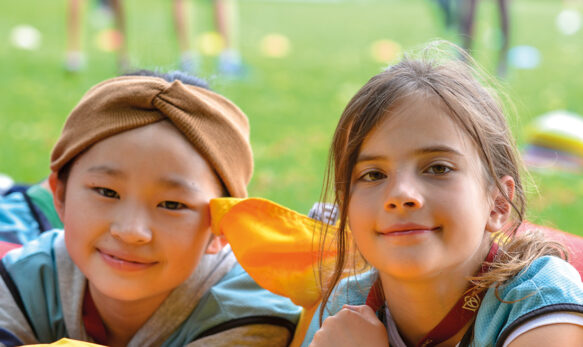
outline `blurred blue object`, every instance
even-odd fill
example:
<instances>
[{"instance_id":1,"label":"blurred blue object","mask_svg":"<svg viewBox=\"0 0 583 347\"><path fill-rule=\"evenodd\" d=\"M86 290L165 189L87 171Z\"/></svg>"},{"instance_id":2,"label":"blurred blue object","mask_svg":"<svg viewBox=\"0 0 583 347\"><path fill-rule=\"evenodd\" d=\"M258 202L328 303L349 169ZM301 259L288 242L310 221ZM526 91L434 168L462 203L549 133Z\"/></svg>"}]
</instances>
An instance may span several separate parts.
<instances>
[{"instance_id":1,"label":"blurred blue object","mask_svg":"<svg viewBox=\"0 0 583 347\"><path fill-rule=\"evenodd\" d=\"M563 151L551 148L529 144L525 148L522 154L525 164L530 168L539 171L552 171L557 170L577 173L583 171L583 158L571 154Z\"/></svg>"},{"instance_id":2,"label":"blurred blue object","mask_svg":"<svg viewBox=\"0 0 583 347\"><path fill-rule=\"evenodd\" d=\"M240 78L244 76L246 72L246 68L239 53L234 50L225 50L219 55L218 60L218 70L220 74L224 77L231 78Z\"/></svg>"},{"instance_id":3,"label":"blurred blue object","mask_svg":"<svg viewBox=\"0 0 583 347\"><path fill-rule=\"evenodd\" d=\"M510 65L518 69L533 69L539 66L541 59L541 55L538 49L531 46L524 45L511 48L508 54Z\"/></svg>"}]
</instances>

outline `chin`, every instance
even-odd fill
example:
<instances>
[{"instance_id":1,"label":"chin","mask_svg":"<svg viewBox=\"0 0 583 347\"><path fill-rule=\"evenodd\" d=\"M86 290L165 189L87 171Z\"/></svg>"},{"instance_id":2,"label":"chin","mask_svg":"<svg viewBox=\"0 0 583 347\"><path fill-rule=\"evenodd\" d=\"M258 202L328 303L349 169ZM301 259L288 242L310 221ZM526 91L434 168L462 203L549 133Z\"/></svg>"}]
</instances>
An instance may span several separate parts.
<instances>
[{"instance_id":1,"label":"chin","mask_svg":"<svg viewBox=\"0 0 583 347\"><path fill-rule=\"evenodd\" d=\"M113 275L107 271L90 271L91 275L86 276L92 287L97 290L99 294L110 299L122 301L135 301L158 295L163 291L163 288L157 288L152 282L145 281L138 278L124 278L120 276Z\"/></svg>"},{"instance_id":2,"label":"chin","mask_svg":"<svg viewBox=\"0 0 583 347\"><path fill-rule=\"evenodd\" d=\"M397 270L392 268L393 271L389 271L385 272L385 274L396 279L410 281L415 280L419 280L427 277L430 271L422 269L415 267L410 267L406 268L402 268Z\"/></svg>"},{"instance_id":3,"label":"chin","mask_svg":"<svg viewBox=\"0 0 583 347\"><path fill-rule=\"evenodd\" d=\"M416 280L426 278L432 274L434 274L439 270L434 268L431 263L425 260L426 261L398 261L392 262L390 266L384 265L386 266L376 267L379 271L387 275L396 279L405 280Z\"/></svg>"},{"instance_id":4,"label":"chin","mask_svg":"<svg viewBox=\"0 0 583 347\"><path fill-rule=\"evenodd\" d=\"M162 291L155 291L157 292L147 291L144 286L132 285L124 285L120 280L115 286L110 283L106 283L103 287L98 284L94 284L94 287L103 295L113 300L129 302L138 301L142 300L162 294Z\"/></svg>"}]
</instances>

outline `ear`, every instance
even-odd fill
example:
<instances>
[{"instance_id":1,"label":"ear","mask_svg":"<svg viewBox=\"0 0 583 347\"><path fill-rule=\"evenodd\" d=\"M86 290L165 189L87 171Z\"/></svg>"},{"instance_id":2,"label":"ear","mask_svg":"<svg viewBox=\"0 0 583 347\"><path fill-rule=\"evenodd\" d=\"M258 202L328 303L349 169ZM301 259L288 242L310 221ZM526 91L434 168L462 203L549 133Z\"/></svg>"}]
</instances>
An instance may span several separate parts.
<instances>
[{"instance_id":1,"label":"ear","mask_svg":"<svg viewBox=\"0 0 583 347\"><path fill-rule=\"evenodd\" d=\"M216 236L217 235L212 235L206 250L204 254L216 254L221 251L223 247L227 245L227 241L224 235Z\"/></svg>"},{"instance_id":2,"label":"ear","mask_svg":"<svg viewBox=\"0 0 583 347\"><path fill-rule=\"evenodd\" d=\"M511 213L512 208L510 202L505 198L503 193L495 187L492 193L493 206L485 229L490 232L500 231L509 218ZM509 175L501 177L500 182L501 186L509 199L512 200L514 196L515 188L515 183L513 178Z\"/></svg>"},{"instance_id":3,"label":"ear","mask_svg":"<svg viewBox=\"0 0 583 347\"><path fill-rule=\"evenodd\" d=\"M59 179L57 173L53 172L49 175L48 182L51 190L53 194L53 200L55 209L61 220L64 220L65 200L66 184Z\"/></svg>"}]
</instances>

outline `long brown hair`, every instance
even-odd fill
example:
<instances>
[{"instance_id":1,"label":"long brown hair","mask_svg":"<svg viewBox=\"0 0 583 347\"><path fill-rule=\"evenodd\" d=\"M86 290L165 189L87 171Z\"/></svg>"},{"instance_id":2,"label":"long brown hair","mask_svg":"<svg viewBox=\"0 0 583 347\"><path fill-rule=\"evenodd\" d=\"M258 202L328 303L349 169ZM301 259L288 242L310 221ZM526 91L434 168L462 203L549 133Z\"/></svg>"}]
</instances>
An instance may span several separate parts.
<instances>
[{"instance_id":1,"label":"long brown hair","mask_svg":"<svg viewBox=\"0 0 583 347\"><path fill-rule=\"evenodd\" d=\"M395 105L409 96L437 97L443 104L448 114L469 137L474 143L480 156L488 183L500 191L513 210L511 222L501 231L510 236L501 245L499 255L487 275L469 278L481 291L496 283L500 284L514 276L535 259L545 254L560 255L565 254L558 245L546 243L537 235L516 236L516 232L524 218L526 202L521 173L523 166L506 119L504 105L498 93L484 85L497 86L495 81L477 67L471 58L460 48L448 42L438 41L428 45L416 55L405 56L400 62L371 78L351 99L342 114L333 137L322 197L323 202L333 200L338 206L340 217L335 241L337 256L333 272L320 271L320 282L323 287L323 309L329 300L334 287L345 274L348 267L347 250L351 243L347 223L347 214L351 193L351 177L362 143L374 127L391 114ZM515 192L513 200L505 192L498 179L507 175L515 181ZM320 245L330 244L322 239ZM322 231L321 237L325 238L327 233ZM320 314L321 321L324 310Z\"/></svg>"}]
</instances>

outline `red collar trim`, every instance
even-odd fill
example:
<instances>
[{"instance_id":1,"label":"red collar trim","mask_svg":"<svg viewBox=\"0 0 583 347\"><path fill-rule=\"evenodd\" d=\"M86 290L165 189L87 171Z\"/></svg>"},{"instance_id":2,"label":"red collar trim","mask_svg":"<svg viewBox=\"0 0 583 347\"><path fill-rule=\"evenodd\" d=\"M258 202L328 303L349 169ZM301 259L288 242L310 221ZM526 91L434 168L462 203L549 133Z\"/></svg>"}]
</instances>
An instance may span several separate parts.
<instances>
[{"instance_id":1,"label":"red collar trim","mask_svg":"<svg viewBox=\"0 0 583 347\"><path fill-rule=\"evenodd\" d=\"M102 320L91 296L88 285L87 284L85 291L83 302L82 311L82 316L85 329L89 337L99 344L103 344L106 345L108 340L105 326Z\"/></svg>"}]
</instances>

